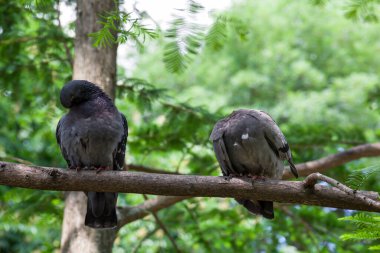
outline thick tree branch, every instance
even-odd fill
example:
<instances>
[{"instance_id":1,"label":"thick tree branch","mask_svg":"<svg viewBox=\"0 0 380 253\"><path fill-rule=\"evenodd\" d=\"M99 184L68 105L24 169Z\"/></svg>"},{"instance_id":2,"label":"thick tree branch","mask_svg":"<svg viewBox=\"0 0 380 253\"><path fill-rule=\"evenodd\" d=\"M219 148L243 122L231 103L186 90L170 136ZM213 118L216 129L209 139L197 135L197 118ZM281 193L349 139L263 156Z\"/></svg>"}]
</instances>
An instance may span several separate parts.
<instances>
[{"instance_id":1,"label":"thick tree branch","mask_svg":"<svg viewBox=\"0 0 380 253\"><path fill-rule=\"evenodd\" d=\"M313 161L296 165L300 175L306 176L314 172L326 170L343 164L353 160L368 157L380 156L380 143L376 143L374 144L367 144L358 146L343 152ZM151 200L146 205L151 209L157 211L170 206L187 198L173 197L158 197L158 200ZM123 225L143 217L150 214L149 211L143 208L135 207L125 207L123 212L125 215L122 224ZM136 171L151 173L172 174L177 174L177 173L140 165L130 164L124 166L128 167L128 169ZM289 170L286 170L283 178L286 179L294 177ZM144 203L139 206L145 206L145 203Z\"/></svg>"},{"instance_id":2,"label":"thick tree branch","mask_svg":"<svg viewBox=\"0 0 380 253\"><path fill-rule=\"evenodd\" d=\"M10 163L2 163L0 167L0 184L12 186L45 190L76 191L94 191L136 193L173 196L212 197L222 197L245 198L271 201L285 203L294 203L357 210L380 212L380 208L364 203L355 196L347 194L338 189L319 185L315 185L312 190L305 188L303 182L294 182L271 180L253 180L246 178L234 178L227 180L222 177L204 176L155 174L119 171L104 171L98 174L93 171L76 171L54 168L48 168ZM377 200L379 194L372 192L361 192L369 198Z\"/></svg>"},{"instance_id":3,"label":"thick tree branch","mask_svg":"<svg viewBox=\"0 0 380 253\"><path fill-rule=\"evenodd\" d=\"M372 144L368 144L360 145L333 155L328 156L317 160L306 162L307 163L296 164L297 169L300 176L306 176L316 172L323 172L327 170L344 164L351 161L366 157L373 157L380 156L380 143L374 143ZM289 170L285 170L283 177L283 179L288 179L294 177Z\"/></svg>"}]
</instances>

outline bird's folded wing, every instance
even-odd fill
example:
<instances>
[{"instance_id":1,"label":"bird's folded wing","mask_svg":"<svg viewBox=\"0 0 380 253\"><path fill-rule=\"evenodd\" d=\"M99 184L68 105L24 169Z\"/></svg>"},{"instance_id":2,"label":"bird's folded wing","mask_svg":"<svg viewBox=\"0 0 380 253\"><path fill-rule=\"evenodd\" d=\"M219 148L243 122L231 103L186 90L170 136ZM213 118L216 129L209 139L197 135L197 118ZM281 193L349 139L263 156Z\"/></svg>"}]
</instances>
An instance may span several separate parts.
<instances>
[{"instance_id":1,"label":"bird's folded wing","mask_svg":"<svg viewBox=\"0 0 380 253\"><path fill-rule=\"evenodd\" d=\"M65 120L65 117L62 117L59 121L56 130L56 138L58 144L59 144L61 151L61 152L68 165L69 168L71 165L66 149L61 144L61 134L63 121Z\"/></svg>"},{"instance_id":2,"label":"bird's folded wing","mask_svg":"<svg viewBox=\"0 0 380 253\"><path fill-rule=\"evenodd\" d=\"M125 155L126 146L128 134L128 126L127 121L125 117L121 112L120 114L123 122L124 132L122 138L118 144L117 149L114 153L114 170L122 170L124 165Z\"/></svg>"}]
</instances>

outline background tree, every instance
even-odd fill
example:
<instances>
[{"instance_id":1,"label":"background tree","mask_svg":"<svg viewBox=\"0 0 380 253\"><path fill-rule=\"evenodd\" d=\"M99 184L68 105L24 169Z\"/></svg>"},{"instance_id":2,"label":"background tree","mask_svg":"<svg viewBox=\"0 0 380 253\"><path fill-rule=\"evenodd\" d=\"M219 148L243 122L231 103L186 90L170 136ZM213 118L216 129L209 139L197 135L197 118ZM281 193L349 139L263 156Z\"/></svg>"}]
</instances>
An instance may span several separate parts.
<instances>
[{"instance_id":1,"label":"background tree","mask_svg":"<svg viewBox=\"0 0 380 253\"><path fill-rule=\"evenodd\" d=\"M216 119L238 107L261 108L271 113L287 137L297 162L312 160L362 143L373 142L379 139L379 60L374 52L378 51L378 23L354 23L340 14L341 6L329 2L323 8L296 1L242 2L235 4L218 18L212 27L222 40L209 40L208 45L197 47L200 53L176 75L166 70L171 57L162 59L173 39L161 36L156 42L145 41L144 51L134 55L137 65L130 76L119 70L116 103L130 120L131 130L128 148L128 162L187 174L220 175L207 138ZM59 88L72 77L70 56L73 49L73 39L64 34L57 20L57 6L54 1L39 5L10 2L1 5L0 61L1 99L0 154L3 160L25 162L20 159L40 165L65 167L54 139L55 126L63 112L58 104ZM339 236L353 228L352 224L336 220L354 212L325 208L302 206L279 206L275 217L283 217L273 222L250 216L230 199L194 198L177 204L145 219L138 220L120 229L113 246L115 252L133 248L142 252L155 252L161 250L172 250L176 247L185 251L247 251L284 252L289 250L315 252L364 252L374 243L367 241L360 243L340 240ZM0 250L7 252L28 252L33 251L50 252L60 247L60 223L64 208L63 195L53 192L29 190L0 186ZM328 171L329 175L344 182L352 171L378 165L379 159L362 159ZM129 194L119 197L120 206L141 204L145 199L142 195ZM360 185L361 189L378 190L377 173L373 173Z\"/></svg>"}]
</instances>

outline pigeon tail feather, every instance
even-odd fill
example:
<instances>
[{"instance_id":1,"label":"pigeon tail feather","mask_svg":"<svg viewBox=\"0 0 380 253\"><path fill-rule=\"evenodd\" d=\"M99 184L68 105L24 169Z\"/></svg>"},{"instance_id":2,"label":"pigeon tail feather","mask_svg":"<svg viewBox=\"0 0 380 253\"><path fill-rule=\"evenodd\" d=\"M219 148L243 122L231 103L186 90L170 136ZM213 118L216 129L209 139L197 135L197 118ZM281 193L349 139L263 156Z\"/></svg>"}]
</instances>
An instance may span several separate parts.
<instances>
[{"instance_id":1,"label":"pigeon tail feather","mask_svg":"<svg viewBox=\"0 0 380 253\"><path fill-rule=\"evenodd\" d=\"M113 228L117 226L116 203L117 197L117 193L93 192L89 192L88 194L87 211L85 219L85 224L86 226L99 229L100 228Z\"/></svg>"},{"instance_id":2,"label":"pigeon tail feather","mask_svg":"<svg viewBox=\"0 0 380 253\"><path fill-rule=\"evenodd\" d=\"M268 219L274 219L274 215L273 202L269 201L258 201L261 208L260 212L262 216Z\"/></svg>"},{"instance_id":3,"label":"pigeon tail feather","mask_svg":"<svg viewBox=\"0 0 380 253\"><path fill-rule=\"evenodd\" d=\"M273 202L267 201L254 201L247 199L235 199L238 203L244 206L250 213L255 214L261 215L266 218L269 219L273 219L274 217Z\"/></svg>"}]
</instances>

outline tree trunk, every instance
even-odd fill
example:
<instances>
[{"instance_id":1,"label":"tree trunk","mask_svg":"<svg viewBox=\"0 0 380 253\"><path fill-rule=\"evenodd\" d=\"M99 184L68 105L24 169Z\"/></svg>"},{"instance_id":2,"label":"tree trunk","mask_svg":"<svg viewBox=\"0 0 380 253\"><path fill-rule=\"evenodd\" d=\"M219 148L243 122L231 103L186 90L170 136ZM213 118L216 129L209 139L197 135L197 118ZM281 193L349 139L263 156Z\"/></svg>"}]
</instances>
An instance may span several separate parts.
<instances>
[{"instance_id":1,"label":"tree trunk","mask_svg":"<svg viewBox=\"0 0 380 253\"><path fill-rule=\"evenodd\" d=\"M93 47L91 38L87 35L100 29L99 19L100 15L104 14L108 11L116 10L115 0L77 0L77 10L74 65L73 74L73 79L88 80L100 86L107 94L113 98L115 94L116 74L116 58L117 44L103 48L97 48ZM61 252L84 253L101 253L112 252L112 246L117 234L117 229L98 230L90 228L84 226L84 219L86 211L87 202L87 198L83 192L66 192L65 206L61 242Z\"/></svg>"}]
</instances>

